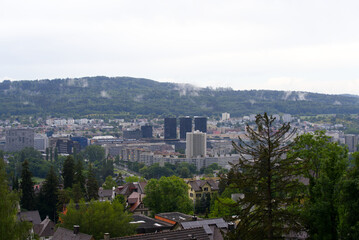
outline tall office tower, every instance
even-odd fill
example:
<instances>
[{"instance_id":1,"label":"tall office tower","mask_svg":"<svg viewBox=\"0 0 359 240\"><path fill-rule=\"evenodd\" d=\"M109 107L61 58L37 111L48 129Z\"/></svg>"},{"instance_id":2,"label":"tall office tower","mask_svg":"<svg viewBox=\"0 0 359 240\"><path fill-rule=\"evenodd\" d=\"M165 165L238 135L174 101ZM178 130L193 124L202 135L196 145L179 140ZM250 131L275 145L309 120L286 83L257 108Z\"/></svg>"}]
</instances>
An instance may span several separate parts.
<instances>
[{"instance_id":1,"label":"tall office tower","mask_svg":"<svg viewBox=\"0 0 359 240\"><path fill-rule=\"evenodd\" d=\"M230 119L230 113L224 112L226 113L222 113L222 118L221 119L222 121L226 121Z\"/></svg>"},{"instance_id":2,"label":"tall office tower","mask_svg":"<svg viewBox=\"0 0 359 240\"><path fill-rule=\"evenodd\" d=\"M201 132L206 133L207 131L207 117L195 117L194 120L195 126L195 130L197 130Z\"/></svg>"},{"instance_id":3,"label":"tall office tower","mask_svg":"<svg viewBox=\"0 0 359 240\"><path fill-rule=\"evenodd\" d=\"M180 139L186 139L186 133L188 132L192 132L192 118L188 117L181 117L180 120Z\"/></svg>"},{"instance_id":4,"label":"tall office tower","mask_svg":"<svg viewBox=\"0 0 359 240\"><path fill-rule=\"evenodd\" d=\"M164 121L164 139L176 139L177 137L177 119L175 118L165 118Z\"/></svg>"},{"instance_id":5,"label":"tall office tower","mask_svg":"<svg viewBox=\"0 0 359 240\"><path fill-rule=\"evenodd\" d=\"M6 131L6 140L5 149L10 152L19 151L26 147L34 147L34 129L24 128L20 128L18 129L10 129Z\"/></svg>"},{"instance_id":6,"label":"tall office tower","mask_svg":"<svg viewBox=\"0 0 359 240\"><path fill-rule=\"evenodd\" d=\"M353 152L357 151L357 149L358 139L356 135L351 134L347 134L346 136L345 134L345 143L348 147L349 152Z\"/></svg>"},{"instance_id":7,"label":"tall office tower","mask_svg":"<svg viewBox=\"0 0 359 240\"><path fill-rule=\"evenodd\" d=\"M204 157L206 154L206 133L203 133L197 130L197 131L192 132L188 132L186 135L186 157L189 158L194 158L200 156L200 157Z\"/></svg>"},{"instance_id":8,"label":"tall office tower","mask_svg":"<svg viewBox=\"0 0 359 240\"><path fill-rule=\"evenodd\" d=\"M153 137L153 133L152 126L148 125L144 125L146 126L141 126L142 138L151 138Z\"/></svg>"}]
</instances>

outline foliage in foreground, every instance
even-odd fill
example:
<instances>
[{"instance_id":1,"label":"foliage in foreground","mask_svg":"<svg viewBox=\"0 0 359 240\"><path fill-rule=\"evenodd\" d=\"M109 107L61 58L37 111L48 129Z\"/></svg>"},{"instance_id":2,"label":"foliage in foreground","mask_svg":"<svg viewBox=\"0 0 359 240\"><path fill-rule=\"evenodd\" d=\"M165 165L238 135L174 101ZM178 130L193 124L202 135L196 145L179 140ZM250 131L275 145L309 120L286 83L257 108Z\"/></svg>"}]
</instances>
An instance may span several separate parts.
<instances>
[{"instance_id":1,"label":"foliage in foreground","mask_svg":"<svg viewBox=\"0 0 359 240\"><path fill-rule=\"evenodd\" d=\"M80 225L80 232L93 235L95 239L102 239L105 233L110 233L110 237L119 237L134 234L136 226L135 224L131 224L132 218L128 213L124 211L124 206L118 201L113 201L112 203L105 201L106 202L93 201L86 203L82 200L77 204L71 201L67 208L66 214L62 213L60 215L60 219L61 223L60 226L69 229L73 229L73 225Z\"/></svg>"},{"instance_id":2,"label":"foliage in foreground","mask_svg":"<svg viewBox=\"0 0 359 240\"><path fill-rule=\"evenodd\" d=\"M17 214L17 205L19 201L18 193L13 192L9 191L9 187L6 179L7 179L5 171L5 166L4 162L2 158L0 158L0 233L1 239L15 240L19 239L23 239L29 235L29 231L32 225L28 222L21 222L17 221L16 212Z\"/></svg>"},{"instance_id":3,"label":"foliage in foreground","mask_svg":"<svg viewBox=\"0 0 359 240\"><path fill-rule=\"evenodd\" d=\"M291 157L286 154L292 145L287 142L295 132L290 130L290 125L285 123L278 129L274 129L274 118L268 116L265 114L256 116L256 130L247 125L247 131L246 136L250 141L247 143L240 138L239 145L233 144L234 148L240 154L239 163L232 167L230 176L233 177L227 181L232 188L238 189L242 195L235 204L231 204L231 208L237 206L237 215L240 220L235 232L227 236L231 239L278 239L292 231L297 231L301 228L299 210L300 207L301 195L297 193L302 189L302 185L299 181L301 166L301 162L293 156Z\"/></svg>"},{"instance_id":4,"label":"foliage in foreground","mask_svg":"<svg viewBox=\"0 0 359 240\"><path fill-rule=\"evenodd\" d=\"M162 177L158 180L156 179L151 179L148 183L145 188L146 196L144 199L144 204L150 208L154 213L168 212L172 212L176 211L186 213L190 213L193 209L193 205L188 195L188 186L183 179L175 176L169 177Z\"/></svg>"}]
</instances>

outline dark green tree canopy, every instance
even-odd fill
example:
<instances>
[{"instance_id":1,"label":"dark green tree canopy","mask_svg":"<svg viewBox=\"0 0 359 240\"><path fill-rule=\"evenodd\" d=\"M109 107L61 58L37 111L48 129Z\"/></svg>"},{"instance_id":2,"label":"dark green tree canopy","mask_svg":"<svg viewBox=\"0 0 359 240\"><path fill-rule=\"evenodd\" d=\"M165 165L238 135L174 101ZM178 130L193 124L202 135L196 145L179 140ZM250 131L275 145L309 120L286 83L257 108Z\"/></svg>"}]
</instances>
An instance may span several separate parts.
<instances>
[{"instance_id":1,"label":"dark green tree canopy","mask_svg":"<svg viewBox=\"0 0 359 240\"><path fill-rule=\"evenodd\" d=\"M118 237L130 235L135 233L136 224L129 224L132 219L128 213L124 211L124 206L120 201L106 202L93 201L86 203L82 201L76 205L72 200L67 207L67 214L60 214L61 223L60 226L70 229L73 229L73 225L81 225L81 232L88 234L93 235L95 239L102 239L105 233L110 233L110 237Z\"/></svg>"},{"instance_id":2,"label":"dark green tree canopy","mask_svg":"<svg viewBox=\"0 0 359 240\"><path fill-rule=\"evenodd\" d=\"M154 213L166 212L170 212L177 211L185 213L190 213L193 209L193 204L189 198L188 193L188 185L181 178L174 176L169 177L162 177L158 180L156 179L151 179L148 183L145 188L146 196L144 200L145 205L149 207Z\"/></svg>"},{"instance_id":3,"label":"dark green tree canopy","mask_svg":"<svg viewBox=\"0 0 359 240\"><path fill-rule=\"evenodd\" d=\"M233 142L233 146L240 155L238 164L232 166L231 177L228 181L232 185L228 186L237 189L243 194L236 204L240 221L236 230L231 239L280 239L290 231L298 231L301 227L299 223L299 214L296 212L300 201L300 192L302 185L298 180L300 176L302 164L297 158L286 155L291 145L288 141L295 132L295 129L291 129L290 124L285 123L276 130L274 124L275 119L265 114L256 116L256 130L247 125L247 129L246 137L250 142L246 142L239 138L239 146Z\"/></svg>"},{"instance_id":4,"label":"dark green tree canopy","mask_svg":"<svg viewBox=\"0 0 359 240\"><path fill-rule=\"evenodd\" d=\"M22 165L21 180L20 188L21 190L21 196L20 203L22 208L28 210L28 211L36 209L35 208L35 203L34 188L34 184L32 180L32 175L30 171L29 170L29 164L27 160L25 160Z\"/></svg>"},{"instance_id":5,"label":"dark green tree canopy","mask_svg":"<svg viewBox=\"0 0 359 240\"><path fill-rule=\"evenodd\" d=\"M64 184L64 188L71 188L74 182L75 167L75 163L73 158L70 154L66 159L64 163L62 173Z\"/></svg>"},{"instance_id":6,"label":"dark green tree canopy","mask_svg":"<svg viewBox=\"0 0 359 240\"><path fill-rule=\"evenodd\" d=\"M27 222L21 222L17 221L17 216L16 218L17 210L17 205L19 200L18 195L14 192L9 191L9 187L5 170L5 165L4 160L0 157L0 217L0 233L1 239L7 239L11 240L24 239L29 236L29 231L31 228L31 224Z\"/></svg>"},{"instance_id":7,"label":"dark green tree canopy","mask_svg":"<svg viewBox=\"0 0 359 240\"><path fill-rule=\"evenodd\" d=\"M59 183L58 178L55 172L53 167L51 167L49 172L43 185L40 192L39 201L39 207L40 215L44 218L47 216L54 221L56 221L57 215L57 210L56 212L58 201L58 193Z\"/></svg>"}]
</instances>

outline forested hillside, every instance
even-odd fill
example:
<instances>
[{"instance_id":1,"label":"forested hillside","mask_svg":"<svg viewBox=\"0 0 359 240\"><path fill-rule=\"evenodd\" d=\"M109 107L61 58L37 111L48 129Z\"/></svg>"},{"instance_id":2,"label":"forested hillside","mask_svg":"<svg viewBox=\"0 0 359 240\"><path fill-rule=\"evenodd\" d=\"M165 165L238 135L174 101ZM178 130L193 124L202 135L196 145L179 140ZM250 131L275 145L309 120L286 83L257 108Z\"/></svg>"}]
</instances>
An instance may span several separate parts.
<instances>
[{"instance_id":1,"label":"forested hillside","mask_svg":"<svg viewBox=\"0 0 359 240\"><path fill-rule=\"evenodd\" d=\"M278 113L286 113L304 115L336 113L359 113L359 100L358 96L340 95L331 95L302 92L294 92L259 90L236 91L228 89L197 88L187 84L162 83L151 80L126 77L119 77L111 78L99 76L100 77L88 77L76 79L65 79L22 81L4 81L0 83L0 117L5 118L16 115L23 115L77 117L100 114L111 115L124 118L140 115L146 116L187 115L200 115L211 116L218 115L223 112L230 112L232 116L239 116L247 114L266 112L273 114Z\"/></svg>"}]
</instances>

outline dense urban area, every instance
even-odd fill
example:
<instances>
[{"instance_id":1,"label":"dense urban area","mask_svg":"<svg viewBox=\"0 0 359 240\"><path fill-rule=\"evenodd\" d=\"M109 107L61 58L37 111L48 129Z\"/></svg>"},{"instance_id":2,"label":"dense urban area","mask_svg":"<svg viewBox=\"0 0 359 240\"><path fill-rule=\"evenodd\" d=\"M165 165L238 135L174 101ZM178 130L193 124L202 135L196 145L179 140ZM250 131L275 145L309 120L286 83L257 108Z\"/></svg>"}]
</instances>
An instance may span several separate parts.
<instances>
[{"instance_id":1,"label":"dense urban area","mask_svg":"<svg viewBox=\"0 0 359 240\"><path fill-rule=\"evenodd\" d=\"M0 121L0 152L3 159L1 169L2 193L7 193L4 203L10 208L19 198L19 207L6 210L17 216L15 222L8 218L14 228L6 228L8 233L19 238L44 239L257 239L308 239L358 239L359 234L358 175L359 154L356 153L358 145L357 129L358 115L345 115L333 114L309 116L293 116L289 114L253 115L232 118L229 112L220 116L210 117L192 116L157 118L114 119L70 118L49 118L20 117ZM272 171L260 169L269 153ZM267 179L272 179L273 183L262 186ZM264 192L271 187L269 195Z\"/></svg>"}]
</instances>

